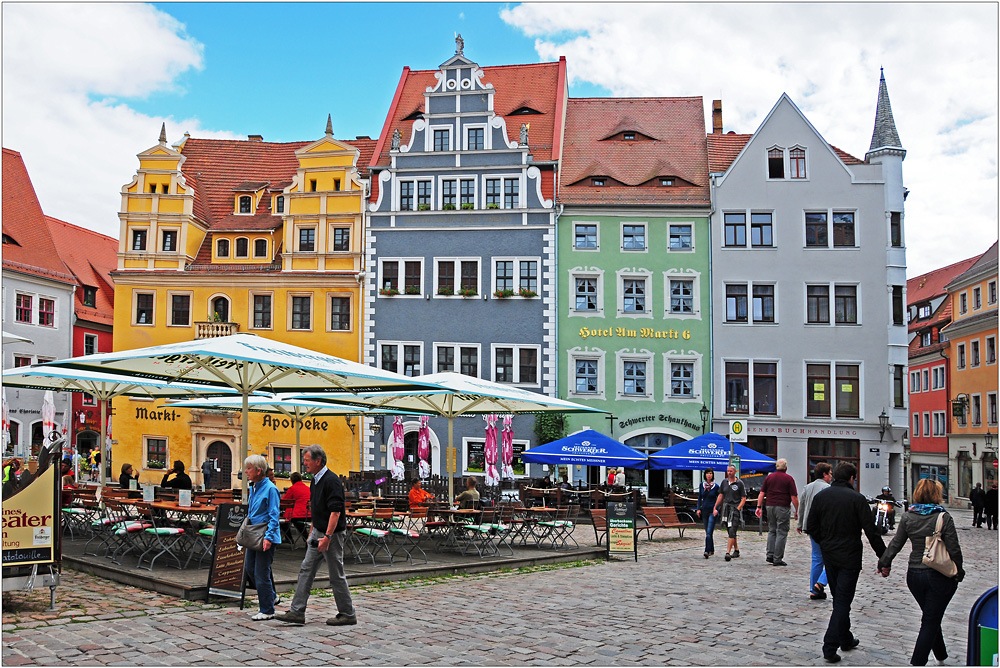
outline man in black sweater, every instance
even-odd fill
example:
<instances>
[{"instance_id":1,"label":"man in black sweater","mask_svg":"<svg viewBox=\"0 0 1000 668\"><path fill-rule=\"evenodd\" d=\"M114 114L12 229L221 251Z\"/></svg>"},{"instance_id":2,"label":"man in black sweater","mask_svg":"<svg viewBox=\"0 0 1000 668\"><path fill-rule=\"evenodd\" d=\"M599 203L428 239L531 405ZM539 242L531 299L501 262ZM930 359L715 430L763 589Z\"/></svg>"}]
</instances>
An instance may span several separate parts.
<instances>
[{"instance_id":1,"label":"man in black sweater","mask_svg":"<svg viewBox=\"0 0 1000 668\"><path fill-rule=\"evenodd\" d=\"M836 649L851 650L861 643L851 632L850 611L862 566L862 552L861 531L865 533L874 552L880 558L886 549L881 536L875 525L866 498L854 489L857 470L853 464L842 462L835 468L831 486L817 494L812 502L806 524L808 534L820 545L833 601L831 616L823 641L823 656L829 662L834 663L842 660Z\"/></svg>"},{"instance_id":2,"label":"man in black sweater","mask_svg":"<svg viewBox=\"0 0 1000 668\"><path fill-rule=\"evenodd\" d=\"M345 495L343 486L338 476L326 467L327 459L325 451L318 445L310 445L304 449L302 462L306 469L313 477L310 488L311 519L312 523L305 556L301 565L294 596L288 611L274 617L279 621L297 624L305 624L305 612L312 585L321 563L325 559L328 569L330 585L333 591L338 613L335 617L329 618L326 623L331 626L354 625L357 620L343 565L346 534Z\"/></svg>"}]
</instances>

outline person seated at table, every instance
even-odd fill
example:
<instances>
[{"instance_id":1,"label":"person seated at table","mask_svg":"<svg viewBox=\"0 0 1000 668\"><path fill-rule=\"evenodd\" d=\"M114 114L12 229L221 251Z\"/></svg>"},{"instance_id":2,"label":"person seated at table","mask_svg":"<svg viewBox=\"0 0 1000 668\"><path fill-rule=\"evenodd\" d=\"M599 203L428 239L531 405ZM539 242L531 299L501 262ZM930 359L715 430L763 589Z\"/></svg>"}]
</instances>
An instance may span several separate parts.
<instances>
[{"instance_id":1,"label":"person seated at table","mask_svg":"<svg viewBox=\"0 0 1000 668\"><path fill-rule=\"evenodd\" d=\"M310 500L310 487L304 483L301 474L297 472L290 473L291 486L285 491L282 500L293 500L293 506L285 511L285 520L300 519L306 519L310 518L309 500Z\"/></svg>"},{"instance_id":2,"label":"person seated at table","mask_svg":"<svg viewBox=\"0 0 1000 668\"><path fill-rule=\"evenodd\" d=\"M539 486L541 488L548 489L553 487L550 475L546 475L540 483Z\"/></svg>"},{"instance_id":3,"label":"person seated at table","mask_svg":"<svg viewBox=\"0 0 1000 668\"><path fill-rule=\"evenodd\" d=\"M475 479L471 477L467 479L467 489L455 497L455 502L459 504L459 509L474 509L480 499L480 495L476 487L476 483Z\"/></svg>"},{"instance_id":4,"label":"person seated at table","mask_svg":"<svg viewBox=\"0 0 1000 668\"><path fill-rule=\"evenodd\" d=\"M164 475L160 484L161 487L178 489L191 490L193 486L191 478L185 471L185 466L182 461L176 460L171 471Z\"/></svg>"},{"instance_id":5,"label":"person seated at table","mask_svg":"<svg viewBox=\"0 0 1000 668\"><path fill-rule=\"evenodd\" d=\"M66 460L63 460L61 468L62 468L61 481L62 488L61 499L62 507L67 507L71 505L74 499L74 495L73 491L77 488L74 478L71 471L67 471Z\"/></svg>"},{"instance_id":6,"label":"person seated at table","mask_svg":"<svg viewBox=\"0 0 1000 668\"><path fill-rule=\"evenodd\" d=\"M571 484L568 480L568 475L563 475L559 484L558 487L564 490L572 490L573 488Z\"/></svg>"},{"instance_id":7,"label":"person seated at table","mask_svg":"<svg viewBox=\"0 0 1000 668\"><path fill-rule=\"evenodd\" d=\"M120 487L127 490L130 489L130 481L134 479L138 482L138 474L135 474L132 465L128 463L123 463L119 480Z\"/></svg>"},{"instance_id":8,"label":"person seated at table","mask_svg":"<svg viewBox=\"0 0 1000 668\"><path fill-rule=\"evenodd\" d=\"M433 499L435 496L422 488L422 481L420 478L416 478L413 482L408 495L409 503L411 509L420 504L425 504Z\"/></svg>"}]
</instances>

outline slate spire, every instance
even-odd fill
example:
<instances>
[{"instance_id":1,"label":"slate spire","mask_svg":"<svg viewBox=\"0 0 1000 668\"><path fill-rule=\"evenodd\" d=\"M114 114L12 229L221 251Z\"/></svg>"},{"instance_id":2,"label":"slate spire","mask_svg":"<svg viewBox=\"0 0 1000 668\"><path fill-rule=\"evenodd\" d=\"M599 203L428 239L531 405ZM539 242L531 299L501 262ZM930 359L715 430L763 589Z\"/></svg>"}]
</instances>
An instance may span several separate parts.
<instances>
[{"instance_id":1,"label":"slate spire","mask_svg":"<svg viewBox=\"0 0 1000 668\"><path fill-rule=\"evenodd\" d=\"M158 142L161 144L166 144L167 140L166 132L165 127L165 122L162 123Z\"/></svg>"},{"instance_id":2,"label":"slate spire","mask_svg":"<svg viewBox=\"0 0 1000 668\"><path fill-rule=\"evenodd\" d=\"M892 112L884 74L884 69L880 68L880 79L875 124L869 152L884 148L895 148L902 149L902 145L896 129Z\"/></svg>"},{"instance_id":3,"label":"slate spire","mask_svg":"<svg viewBox=\"0 0 1000 668\"><path fill-rule=\"evenodd\" d=\"M332 119L332 114L328 114L328 118L325 131L326 136L331 137L333 136Z\"/></svg>"}]
</instances>

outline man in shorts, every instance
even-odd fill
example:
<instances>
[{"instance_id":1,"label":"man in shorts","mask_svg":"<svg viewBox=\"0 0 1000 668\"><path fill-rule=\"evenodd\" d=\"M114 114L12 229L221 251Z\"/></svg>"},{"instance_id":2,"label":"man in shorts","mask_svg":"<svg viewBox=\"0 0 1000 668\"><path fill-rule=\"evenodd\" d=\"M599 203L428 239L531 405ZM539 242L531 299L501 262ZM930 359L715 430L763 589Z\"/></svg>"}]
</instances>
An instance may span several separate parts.
<instances>
[{"instance_id":1,"label":"man in shorts","mask_svg":"<svg viewBox=\"0 0 1000 668\"><path fill-rule=\"evenodd\" d=\"M736 475L736 467L731 464L727 467L726 477L720 484L721 492L716 502L716 510L721 506L721 512L718 517L727 524L728 537L726 554L724 558L727 563L733 558L738 558L740 554L737 541L737 531L742 525L742 509L746 502L747 495L744 484Z\"/></svg>"}]
</instances>

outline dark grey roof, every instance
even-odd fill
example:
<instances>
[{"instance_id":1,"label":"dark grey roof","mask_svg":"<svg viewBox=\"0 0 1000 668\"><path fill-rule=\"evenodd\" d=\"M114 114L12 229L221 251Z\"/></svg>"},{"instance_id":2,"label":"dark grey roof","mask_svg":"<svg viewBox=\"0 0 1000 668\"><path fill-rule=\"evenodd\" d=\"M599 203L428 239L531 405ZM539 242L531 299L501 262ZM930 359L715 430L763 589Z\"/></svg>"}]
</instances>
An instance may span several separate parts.
<instances>
[{"instance_id":1,"label":"dark grey roof","mask_svg":"<svg viewBox=\"0 0 1000 668\"><path fill-rule=\"evenodd\" d=\"M869 151L887 147L903 148L900 140L895 125L883 71L880 78L875 124Z\"/></svg>"}]
</instances>

